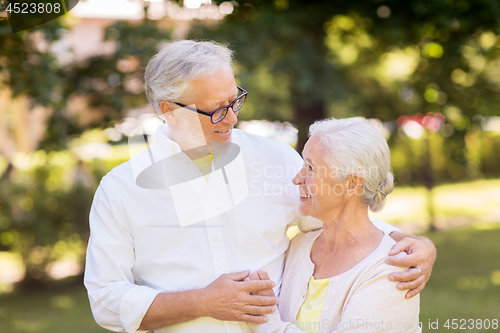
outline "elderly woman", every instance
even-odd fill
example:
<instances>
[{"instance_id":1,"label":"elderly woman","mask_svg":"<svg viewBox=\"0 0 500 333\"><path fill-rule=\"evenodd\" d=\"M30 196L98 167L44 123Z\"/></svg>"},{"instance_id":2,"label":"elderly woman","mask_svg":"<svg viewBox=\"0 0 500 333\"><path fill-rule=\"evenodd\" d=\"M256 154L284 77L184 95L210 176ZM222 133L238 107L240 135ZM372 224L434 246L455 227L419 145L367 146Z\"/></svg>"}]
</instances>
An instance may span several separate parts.
<instances>
[{"instance_id":1,"label":"elderly woman","mask_svg":"<svg viewBox=\"0 0 500 333\"><path fill-rule=\"evenodd\" d=\"M287 257L280 299L279 310L270 315L267 323L251 327L257 332L389 332L421 332L418 321L419 297L405 299L405 291L399 290L388 279L388 274L404 270L384 263L389 251L395 242L389 235L375 227L368 217L368 209L376 213L381 210L388 194L392 192L394 186L390 163L390 153L386 141L379 131L365 122L353 119L329 119L314 123L310 128L310 138L303 151L304 165L293 181L300 188L300 214L313 216L323 221L324 229L298 235L292 240ZM251 279L266 279L265 272L253 273Z\"/></svg>"}]
</instances>

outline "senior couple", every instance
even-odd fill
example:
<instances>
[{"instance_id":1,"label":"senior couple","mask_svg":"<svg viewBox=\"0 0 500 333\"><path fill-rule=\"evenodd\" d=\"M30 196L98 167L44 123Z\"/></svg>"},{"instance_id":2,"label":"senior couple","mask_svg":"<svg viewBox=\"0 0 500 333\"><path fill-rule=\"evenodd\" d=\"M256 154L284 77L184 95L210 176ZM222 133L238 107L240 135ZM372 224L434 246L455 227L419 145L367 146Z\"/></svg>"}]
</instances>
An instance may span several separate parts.
<instances>
[{"instance_id":1,"label":"senior couple","mask_svg":"<svg viewBox=\"0 0 500 333\"><path fill-rule=\"evenodd\" d=\"M428 281L436 255L434 246L428 239L404 234L380 220L370 221L368 210L379 211L393 188L389 149L383 136L366 122L350 119L333 119L318 121L310 127L310 138L302 153L303 159L289 146L233 129L248 93L236 85L231 65L232 51L215 43L184 40L168 44L150 60L145 72L145 89L149 100L166 123L158 128L153 144L129 161L115 168L103 178L95 194L90 214L91 235L88 246L85 279L93 314L98 324L111 331L198 332L381 332L418 332L419 293ZM289 242L285 230L295 224L303 231Z\"/></svg>"}]
</instances>

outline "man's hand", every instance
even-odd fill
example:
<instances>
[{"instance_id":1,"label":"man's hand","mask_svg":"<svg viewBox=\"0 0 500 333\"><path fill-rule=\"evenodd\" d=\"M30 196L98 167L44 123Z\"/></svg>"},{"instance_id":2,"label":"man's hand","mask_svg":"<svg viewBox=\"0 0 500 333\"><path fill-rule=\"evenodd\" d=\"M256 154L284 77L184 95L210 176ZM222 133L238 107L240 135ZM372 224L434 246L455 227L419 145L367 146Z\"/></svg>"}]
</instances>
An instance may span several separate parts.
<instances>
[{"instance_id":1,"label":"man's hand","mask_svg":"<svg viewBox=\"0 0 500 333\"><path fill-rule=\"evenodd\" d=\"M436 259L436 249L433 243L428 238L420 236L405 235L402 239L397 242L391 249L388 257L385 262L390 265L401 267L411 267L407 271L398 273L393 273L389 276L389 280L399 282L397 286L398 290L405 290L409 289L405 297L410 298L416 295L422 291L430 277L433 265ZM392 257L404 251L409 255L403 257ZM391 232L391 237L393 236Z\"/></svg>"},{"instance_id":2,"label":"man's hand","mask_svg":"<svg viewBox=\"0 0 500 333\"><path fill-rule=\"evenodd\" d=\"M265 315L274 312L279 301L277 297L271 296L263 296L258 294L259 291L272 289L276 284L270 280L251 280L243 281L249 276L249 271L242 272L223 274L203 290L202 301L205 313L209 316L216 319L226 321L239 321L258 324L268 321Z\"/></svg>"}]
</instances>

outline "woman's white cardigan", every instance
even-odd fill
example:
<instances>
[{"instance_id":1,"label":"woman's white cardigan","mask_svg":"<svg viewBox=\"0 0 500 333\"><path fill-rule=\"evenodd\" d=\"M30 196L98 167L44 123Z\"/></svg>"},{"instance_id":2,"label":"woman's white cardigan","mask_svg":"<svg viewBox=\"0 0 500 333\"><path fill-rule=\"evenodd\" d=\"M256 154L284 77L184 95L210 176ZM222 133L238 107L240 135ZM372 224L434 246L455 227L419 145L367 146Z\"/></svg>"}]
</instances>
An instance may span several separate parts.
<instances>
[{"instance_id":1,"label":"woman's white cardigan","mask_svg":"<svg viewBox=\"0 0 500 333\"><path fill-rule=\"evenodd\" d=\"M310 258L310 249L312 244L322 231L322 229L297 235L292 241L288 250L280 299L279 310L268 316L268 322L260 325L250 325L254 331L259 333L270 332L304 332L299 328L306 328L306 325L316 325L318 333L333 332L421 332L418 319L419 309L419 295L409 299L405 299L406 291L396 290L396 283L388 280L388 275L394 272L398 272L405 269L388 265L384 261L395 242L386 232L377 249L348 271L329 279L327 295L323 305L320 321L315 323L296 323L297 314L307 294L308 282L314 271L314 265Z\"/></svg>"}]
</instances>

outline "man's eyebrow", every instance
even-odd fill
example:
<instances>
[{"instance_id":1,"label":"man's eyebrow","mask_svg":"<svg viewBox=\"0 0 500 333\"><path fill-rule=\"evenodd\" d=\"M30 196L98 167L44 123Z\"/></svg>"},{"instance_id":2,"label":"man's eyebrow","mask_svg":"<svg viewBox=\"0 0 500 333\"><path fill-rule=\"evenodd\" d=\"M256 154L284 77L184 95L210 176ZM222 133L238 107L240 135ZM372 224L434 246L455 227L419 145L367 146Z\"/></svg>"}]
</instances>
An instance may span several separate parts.
<instances>
[{"instance_id":1,"label":"man's eyebrow","mask_svg":"<svg viewBox=\"0 0 500 333\"><path fill-rule=\"evenodd\" d=\"M215 108L227 105L226 102L226 101L222 102L216 102L210 105L211 108L212 106L215 110ZM238 89L236 89L236 90L232 97L231 98L230 102L231 102L238 97Z\"/></svg>"},{"instance_id":2,"label":"man's eyebrow","mask_svg":"<svg viewBox=\"0 0 500 333\"><path fill-rule=\"evenodd\" d=\"M313 165L314 163L308 158L304 158L304 161L308 163L309 164Z\"/></svg>"},{"instance_id":3,"label":"man's eyebrow","mask_svg":"<svg viewBox=\"0 0 500 333\"><path fill-rule=\"evenodd\" d=\"M214 103L213 103L210 105L209 106L210 109L214 109L218 108L221 104L221 102L216 102Z\"/></svg>"}]
</instances>

